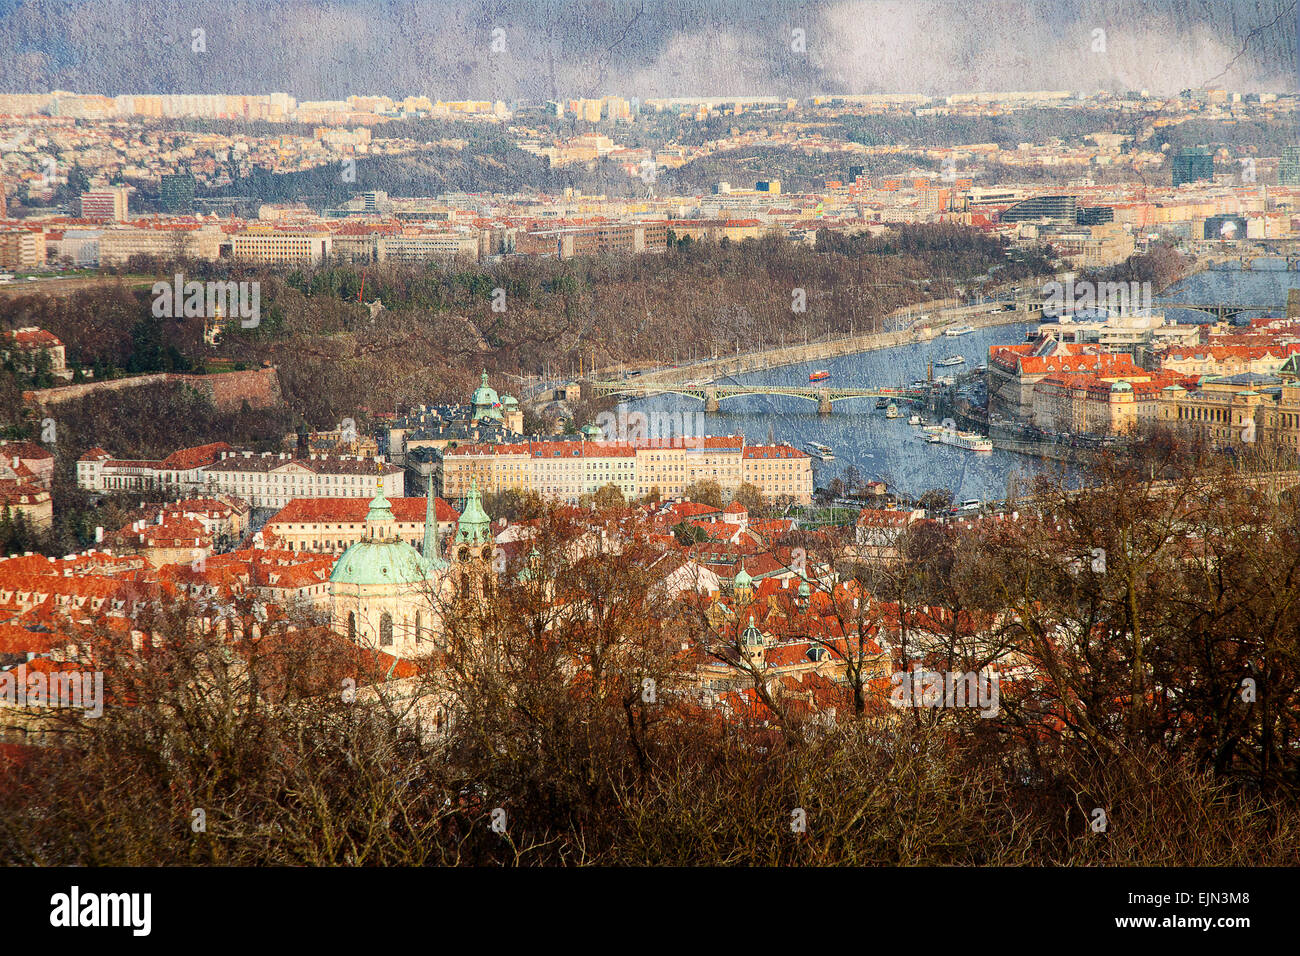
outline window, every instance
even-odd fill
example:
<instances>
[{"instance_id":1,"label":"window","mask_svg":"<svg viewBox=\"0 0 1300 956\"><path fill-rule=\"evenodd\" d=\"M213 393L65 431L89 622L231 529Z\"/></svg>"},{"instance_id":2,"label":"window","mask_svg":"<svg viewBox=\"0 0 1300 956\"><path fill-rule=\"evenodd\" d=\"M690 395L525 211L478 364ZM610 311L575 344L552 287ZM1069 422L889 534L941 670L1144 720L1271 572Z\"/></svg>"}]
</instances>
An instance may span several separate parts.
<instances>
[{"instance_id":1,"label":"window","mask_svg":"<svg viewBox=\"0 0 1300 956\"><path fill-rule=\"evenodd\" d=\"M393 642L393 627L391 615L386 611L381 615L380 624L380 646L392 646Z\"/></svg>"},{"instance_id":2,"label":"window","mask_svg":"<svg viewBox=\"0 0 1300 956\"><path fill-rule=\"evenodd\" d=\"M348 612L347 621L348 636L349 640L355 642L356 638L356 622L354 612Z\"/></svg>"}]
</instances>

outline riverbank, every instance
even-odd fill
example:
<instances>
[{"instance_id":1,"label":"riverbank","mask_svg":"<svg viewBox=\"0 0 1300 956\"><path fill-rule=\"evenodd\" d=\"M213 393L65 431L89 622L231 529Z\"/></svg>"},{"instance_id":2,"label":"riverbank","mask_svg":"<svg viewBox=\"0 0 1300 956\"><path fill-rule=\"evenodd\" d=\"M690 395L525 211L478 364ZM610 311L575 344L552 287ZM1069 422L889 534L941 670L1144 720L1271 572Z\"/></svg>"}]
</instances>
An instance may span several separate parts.
<instances>
[{"instance_id":1,"label":"riverbank","mask_svg":"<svg viewBox=\"0 0 1300 956\"><path fill-rule=\"evenodd\" d=\"M821 361L929 341L941 334L943 328L958 322L977 328L1032 322L1040 317L1041 309L1019 304L1015 309L990 313L991 303L970 306L959 306L942 310L923 325L901 331L863 334L804 344L751 351L673 369L662 369L641 374L639 381L661 384L713 379L781 367ZM915 313L919 307L909 307L909 313Z\"/></svg>"},{"instance_id":2,"label":"riverbank","mask_svg":"<svg viewBox=\"0 0 1300 956\"><path fill-rule=\"evenodd\" d=\"M1051 442L1041 442L995 437L991 437L994 448L1036 458L1051 460L1077 465L1089 464L1095 461L1098 453L1093 450L1062 445Z\"/></svg>"}]
</instances>

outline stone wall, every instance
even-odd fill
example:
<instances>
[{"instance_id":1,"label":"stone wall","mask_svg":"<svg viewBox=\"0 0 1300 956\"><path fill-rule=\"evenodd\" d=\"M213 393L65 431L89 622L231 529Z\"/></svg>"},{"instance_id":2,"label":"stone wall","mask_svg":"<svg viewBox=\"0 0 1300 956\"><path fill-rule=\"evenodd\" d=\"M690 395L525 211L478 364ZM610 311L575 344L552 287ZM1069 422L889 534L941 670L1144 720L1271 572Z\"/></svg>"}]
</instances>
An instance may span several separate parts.
<instances>
[{"instance_id":1,"label":"stone wall","mask_svg":"<svg viewBox=\"0 0 1300 956\"><path fill-rule=\"evenodd\" d=\"M273 367L253 370L225 372L202 375L159 373L23 392L24 401L29 405L44 408L79 399L96 392L118 390L156 384L180 383L188 385L206 395L220 411L238 410L246 400L253 409L276 407L282 402L282 396L277 373Z\"/></svg>"}]
</instances>

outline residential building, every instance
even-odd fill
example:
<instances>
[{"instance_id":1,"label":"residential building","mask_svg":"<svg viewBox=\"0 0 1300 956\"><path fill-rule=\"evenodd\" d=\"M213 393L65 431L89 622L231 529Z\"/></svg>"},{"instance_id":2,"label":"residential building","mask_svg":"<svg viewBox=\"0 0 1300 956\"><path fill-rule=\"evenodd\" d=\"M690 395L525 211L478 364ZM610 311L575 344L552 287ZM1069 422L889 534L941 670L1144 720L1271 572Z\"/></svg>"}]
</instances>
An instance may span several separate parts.
<instances>
[{"instance_id":1,"label":"residential building","mask_svg":"<svg viewBox=\"0 0 1300 956\"><path fill-rule=\"evenodd\" d=\"M104 229L98 239L100 262L105 265L122 265L135 255L153 256L170 261L178 259L191 259L214 261L218 258L224 235L220 227L214 225L206 226L190 223L168 223L148 226L124 226Z\"/></svg>"},{"instance_id":2,"label":"residential building","mask_svg":"<svg viewBox=\"0 0 1300 956\"><path fill-rule=\"evenodd\" d=\"M203 470L235 450L224 441L178 450L162 460L135 460L115 459L102 448L91 448L77 462L77 487L94 492L146 491L164 494L190 495L204 490L206 486Z\"/></svg>"},{"instance_id":3,"label":"residential building","mask_svg":"<svg viewBox=\"0 0 1300 956\"><path fill-rule=\"evenodd\" d=\"M299 230L279 229L257 226L233 234L230 239L232 258L238 261L265 265L288 264L318 264L331 258L332 235L327 231L307 229Z\"/></svg>"},{"instance_id":4,"label":"residential building","mask_svg":"<svg viewBox=\"0 0 1300 956\"><path fill-rule=\"evenodd\" d=\"M290 551L317 551L329 553L341 552L364 536L369 499L362 497L341 497L337 498L298 498L291 501L267 521L262 530L268 539ZM387 499L394 517L393 531L396 538L418 549L424 541L427 506L427 497L397 497ZM440 534L448 538L454 533L460 514L445 501L439 497L436 501L436 518Z\"/></svg>"},{"instance_id":5,"label":"residential building","mask_svg":"<svg viewBox=\"0 0 1300 956\"><path fill-rule=\"evenodd\" d=\"M607 484L616 485L627 497L641 497L656 491L666 497L681 496L693 482L716 481L728 498L745 482L755 485L766 498L787 498L804 503L811 502L812 480L811 457L788 445L746 446L743 436L712 436L699 438L639 439L624 442L578 439L540 440L495 444L473 444L447 448L443 454L443 494L453 499L466 495L474 482L486 494L510 489L531 490L546 498L574 503Z\"/></svg>"},{"instance_id":6,"label":"residential building","mask_svg":"<svg viewBox=\"0 0 1300 956\"><path fill-rule=\"evenodd\" d=\"M17 369L29 373L35 372L43 356L47 371L59 378L72 378L72 372L66 368L65 346L58 337L47 331L34 326L27 326L0 334L0 360L11 362Z\"/></svg>"},{"instance_id":7,"label":"residential building","mask_svg":"<svg viewBox=\"0 0 1300 956\"><path fill-rule=\"evenodd\" d=\"M24 441L2 441L0 445L0 477L6 477L29 482L46 489L52 488L55 461L54 456L50 451L35 443Z\"/></svg>"},{"instance_id":8,"label":"residential building","mask_svg":"<svg viewBox=\"0 0 1300 956\"><path fill-rule=\"evenodd\" d=\"M1 229L0 234L0 270L31 270L42 266L46 263L47 251L46 235L42 232L26 229Z\"/></svg>"},{"instance_id":9,"label":"residential building","mask_svg":"<svg viewBox=\"0 0 1300 956\"><path fill-rule=\"evenodd\" d=\"M228 450L221 453L219 459L201 467L202 487L207 495L230 494L247 501L255 508L282 508L295 498L372 498L378 489L385 496L397 497L404 489L404 470L380 459L365 459L352 456L311 455L306 458L294 457L287 453L278 454Z\"/></svg>"},{"instance_id":10,"label":"residential building","mask_svg":"<svg viewBox=\"0 0 1300 956\"><path fill-rule=\"evenodd\" d=\"M101 220L126 221L128 217L128 200L129 190L123 186L83 193L80 198L80 217L84 219Z\"/></svg>"}]
</instances>

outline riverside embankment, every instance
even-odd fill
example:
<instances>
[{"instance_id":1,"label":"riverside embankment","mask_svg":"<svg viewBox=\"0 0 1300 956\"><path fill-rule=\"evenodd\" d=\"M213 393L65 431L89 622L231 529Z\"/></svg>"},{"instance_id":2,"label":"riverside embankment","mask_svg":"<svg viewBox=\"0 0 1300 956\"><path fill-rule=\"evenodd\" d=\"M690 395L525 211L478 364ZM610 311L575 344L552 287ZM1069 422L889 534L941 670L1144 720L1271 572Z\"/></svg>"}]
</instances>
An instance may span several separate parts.
<instances>
[{"instance_id":1,"label":"riverside embankment","mask_svg":"<svg viewBox=\"0 0 1300 956\"><path fill-rule=\"evenodd\" d=\"M908 307L892 314L886 323L913 320L907 328L896 331L857 334L801 344L741 352L674 368L657 369L639 374L640 381L660 383L706 380L803 363L820 361L928 341L953 324L963 324L978 328L1036 321L1041 315L1041 304L1028 301L1009 303L1015 308L1003 309L995 302L962 306L951 299ZM621 378L625 370L613 368L603 370L593 378Z\"/></svg>"}]
</instances>

